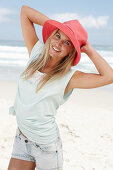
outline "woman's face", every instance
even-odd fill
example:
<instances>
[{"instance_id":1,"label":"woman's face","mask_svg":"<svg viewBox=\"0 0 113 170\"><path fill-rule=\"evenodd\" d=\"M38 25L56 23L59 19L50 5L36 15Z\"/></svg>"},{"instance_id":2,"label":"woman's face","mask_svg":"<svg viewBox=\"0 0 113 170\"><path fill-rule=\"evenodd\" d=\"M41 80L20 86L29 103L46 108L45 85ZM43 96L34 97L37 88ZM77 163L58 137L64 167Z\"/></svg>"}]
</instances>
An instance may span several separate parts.
<instances>
[{"instance_id":1,"label":"woman's face","mask_svg":"<svg viewBox=\"0 0 113 170\"><path fill-rule=\"evenodd\" d=\"M59 60L63 58L69 54L72 50L73 48L73 44L72 44L70 39L65 35L66 34L61 31L61 30L57 30L59 31L53 35L53 37L51 39L50 44L50 48L49 53L52 58L56 58L56 60Z\"/></svg>"}]
</instances>

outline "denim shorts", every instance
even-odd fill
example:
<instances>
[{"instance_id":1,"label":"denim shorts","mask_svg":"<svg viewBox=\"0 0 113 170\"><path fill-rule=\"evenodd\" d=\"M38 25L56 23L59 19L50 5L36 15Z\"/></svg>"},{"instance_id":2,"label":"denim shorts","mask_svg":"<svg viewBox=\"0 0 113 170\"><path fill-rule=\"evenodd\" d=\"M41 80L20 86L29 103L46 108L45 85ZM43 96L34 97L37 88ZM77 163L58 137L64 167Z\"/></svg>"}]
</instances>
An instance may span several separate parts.
<instances>
[{"instance_id":1,"label":"denim shorts","mask_svg":"<svg viewBox=\"0 0 113 170\"><path fill-rule=\"evenodd\" d=\"M26 137L25 138L17 127L17 129L14 141L12 154L11 158L15 158L23 160L35 162L37 170L59 170L63 169L63 154L62 145L62 141L59 135L57 138L57 140L49 144L39 144L30 140Z\"/></svg>"}]
</instances>

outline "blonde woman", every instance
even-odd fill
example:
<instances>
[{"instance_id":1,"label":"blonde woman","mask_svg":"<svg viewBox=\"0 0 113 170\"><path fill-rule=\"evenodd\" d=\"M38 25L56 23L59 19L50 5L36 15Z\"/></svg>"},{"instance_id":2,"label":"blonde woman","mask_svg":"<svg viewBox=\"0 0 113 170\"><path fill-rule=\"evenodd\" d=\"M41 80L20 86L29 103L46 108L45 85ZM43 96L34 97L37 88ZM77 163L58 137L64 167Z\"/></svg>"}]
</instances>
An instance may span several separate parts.
<instances>
[{"instance_id":1,"label":"blonde woman","mask_svg":"<svg viewBox=\"0 0 113 170\"><path fill-rule=\"evenodd\" d=\"M10 113L16 114L17 124L18 126L14 141L12 154L9 165L8 170L34 170L35 168L39 170L59 170L63 169L63 160L62 141L60 135L59 129L55 121L55 116L58 108L62 104L68 99L72 92L74 88L88 89L103 86L108 84L113 83L113 71L109 64L98 54L88 41L88 36L86 31L83 27L78 20L72 20L61 23L57 21L52 20L43 14L29 7L24 5L21 10L21 24L23 36L29 55L29 60L24 70L20 76L18 83L18 87L16 96L14 104L10 109ZM92 60L99 73L98 74L90 73L85 73L80 71L76 69L76 65L79 63L81 56L81 52L86 53L88 57ZM40 41L35 31L34 23L43 26L42 33L44 46Z\"/></svg>"}]
</instances>

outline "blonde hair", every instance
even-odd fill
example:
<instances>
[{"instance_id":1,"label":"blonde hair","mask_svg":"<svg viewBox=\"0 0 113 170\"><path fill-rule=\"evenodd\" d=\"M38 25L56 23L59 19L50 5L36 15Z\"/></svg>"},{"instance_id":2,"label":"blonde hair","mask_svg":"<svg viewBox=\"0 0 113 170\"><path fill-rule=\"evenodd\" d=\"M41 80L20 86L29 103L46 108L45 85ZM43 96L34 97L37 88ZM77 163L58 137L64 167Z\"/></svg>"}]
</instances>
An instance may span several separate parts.
<instances>
[{"instance_id":1,"label":"blonde hair","mask_svg":"<svg viewBox=\"0 0 113 170\"><path fill-rule=\"evenodd\" d=\"M37 85L36 90L36 94L46 83L46 82L53 79L53 80L58 79L64 76L70 69L73 64L75 58L76 52L75 48L73 48L72 53L68 55L63 58L58 65L55 66L49 73L45 74L41 77L41 79ZM30 78L35 72L37 70L43 69L49 61L50 59L49 51L49 47L52 36L56 34L56 31L57 33L59 29L58 29L54 31L53 32L48 39L47 39L45 44L39 57L32 61L24 71L25 72L21 73L20 77L23 77L23 80L26 80ZM41 85L39 88L38 86L41 84Z\"/></svg>"}]
</instances>

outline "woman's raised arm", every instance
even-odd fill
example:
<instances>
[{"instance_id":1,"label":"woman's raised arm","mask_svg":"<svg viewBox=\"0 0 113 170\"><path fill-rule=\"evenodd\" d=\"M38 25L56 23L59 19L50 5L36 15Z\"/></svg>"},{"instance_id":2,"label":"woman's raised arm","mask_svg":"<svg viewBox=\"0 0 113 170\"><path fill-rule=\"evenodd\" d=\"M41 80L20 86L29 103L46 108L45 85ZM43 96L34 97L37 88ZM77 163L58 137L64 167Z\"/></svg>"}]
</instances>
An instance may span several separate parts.
<instances>
[{"instance_id":1,"label":"woman's raised arm","mask_svg":"<svg viewBox=\"0 0 113 170\"><path fill-rule=\"evenodd\" d=\"M81 52L83 52L87 54L87 55L92 61L97 69L99 73L100 74L92 73L85 73L77 70L72 77L71 81L70 82L70 89L77 88L85 89L94 88L100 87L105 85L112 84L113 82L113 70L111 66L105 61L103 57L101 57L97 51L91 46L89 42L87 42L87 44L85 46L81 47Z\"/></svg>"},{"instance_id":2,"label":"woman's raised arm","mask_svg":"<svg viewBox=\"0 0 113 170\"><path fill-rule=\"evenodd\" d=\"M28 51L30 57L30 54L33 47L38 40L38 37L35 30L34 23L39 25L42 26L43 26L44 22L49 19L49 18L40 12L30 7L23 5L21 9L21 25L23 37L24 41Z\"/></svg>"}]
</instances>

